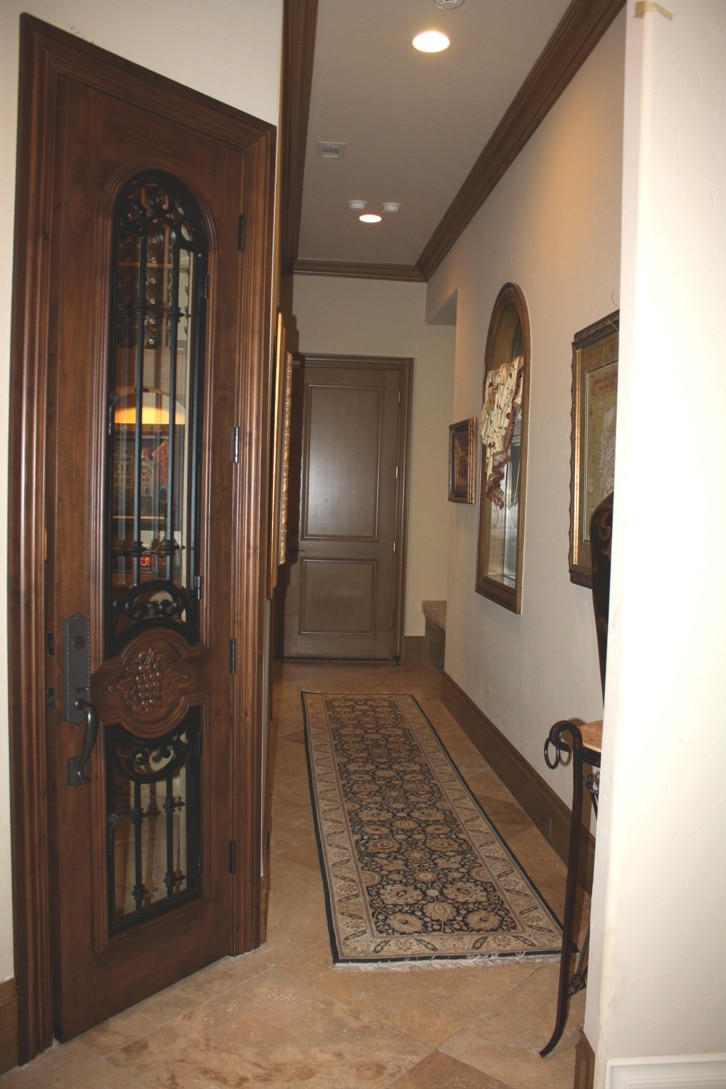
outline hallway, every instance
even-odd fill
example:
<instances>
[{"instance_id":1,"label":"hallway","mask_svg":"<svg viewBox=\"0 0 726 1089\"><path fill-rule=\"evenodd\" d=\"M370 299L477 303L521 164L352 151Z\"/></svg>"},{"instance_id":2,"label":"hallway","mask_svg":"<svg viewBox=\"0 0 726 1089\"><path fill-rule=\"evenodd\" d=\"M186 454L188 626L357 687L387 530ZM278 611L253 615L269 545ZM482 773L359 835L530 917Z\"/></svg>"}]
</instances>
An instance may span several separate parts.
<instances>
[{"instance_id":1,"label":"hallway","mask_svg":"<svg viewBox=\"0 0 726 1089\"><path fill-rule=\"evenodd\" d=\"M564 1037L551 1057L543 1061L537 1053L549 1037L554 1019L558 965L523 962L402 971L333 969L308 789L300 690L410 692L417 698L469 785L531 879L561 918L566 869L438 700L440 674L434 667L376 664L286 662L275 664L272 756L274 760L270 899L267 941L261 949L239 958L223 960L64 1045L58 1045L31 1063L0 1078L0 1089L212 1089L216 1087L303 1087L321 1089L568 1089L572 1086L576 1045L584 1009L584 993L574 997Z\"/></svg>"}]
</instances>

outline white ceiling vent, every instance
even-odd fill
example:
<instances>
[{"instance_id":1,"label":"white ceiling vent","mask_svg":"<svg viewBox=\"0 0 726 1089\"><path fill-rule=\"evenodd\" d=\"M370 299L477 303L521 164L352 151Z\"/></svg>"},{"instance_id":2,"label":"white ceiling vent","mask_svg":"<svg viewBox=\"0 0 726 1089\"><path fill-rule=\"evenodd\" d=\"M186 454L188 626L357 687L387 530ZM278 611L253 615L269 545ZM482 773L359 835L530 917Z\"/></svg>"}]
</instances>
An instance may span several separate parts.
<instances>
[{"instance_id":1,"label":"white ceiling vent","mask_svg":"<svg viewBox=\"0 0 726 1089\"><path fill-rule=\"evenodd\" d=\"M464 0L433 0L437 7L445 10L459 8L464 2Z\"/></svg>"},{"instance_id":2,"label":"white ceiling vent","mask_svg":"<svg viewBox=\"0 0 726 1089\"><path fill-rule=\"evenodd\" d=\"M338 160L343 157L346 145L345 143L330 141L324 141L320 140L318 143L318 156L323 159L332 160Z\"/></svg>"}]
</instances>

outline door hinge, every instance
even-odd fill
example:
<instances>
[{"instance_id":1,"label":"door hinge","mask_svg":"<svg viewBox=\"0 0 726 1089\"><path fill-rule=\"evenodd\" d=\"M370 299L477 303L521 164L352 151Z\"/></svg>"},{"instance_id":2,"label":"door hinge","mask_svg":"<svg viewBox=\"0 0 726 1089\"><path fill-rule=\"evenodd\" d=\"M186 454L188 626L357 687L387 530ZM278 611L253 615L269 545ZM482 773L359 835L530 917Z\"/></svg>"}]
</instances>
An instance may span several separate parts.
<instances>
[{"instance_id":1,"label":"door hinge","mask_svg":"<svg viewBox=\"0 0 726 1089\"><path fill-rule=\"evenodd\" d=\"M235 424L232 428L231 437L231 454L230 459L233 464L238 464L240 459L240 426Z\"/></svg>"},{"instance_id":2,"label":"door hinge","mask_svg":"<svg viewBox=\"0 0 726 1089\"><path fill-rule=\"evenodd\" d=\"M246 226L245 213L239 215L238 228L238 248L240 252L244 252L246 239Z\"/></svg>"},{"instance_id":3,"label":"door hinge","mask_svg":"<svg viewBox=\"0 0 726 1089\"><path fill-rule=\"evenodd\" d=\"M196 870L196 875L201 875L202 871L202 863L203 857L201 852L198 852L191 857L192 865Z\"/></svg>"},{"instance_id":4,"label":"door hinge","mask_svg":"<svg viewBox=\"0 0 726 1089\"><path fill-rule=\"evenodd\" d=\"M54 656L55 652L55 641L53 632L48 632L46 638L46 647L48 656Z\"/></svg>"},{"instance_id":5,"label":"door hinge","mask_svg":"<svg viewBox=\"0 0 726 1089\"><path fill-rule=\"evenodd\" d=\"M229 873L233 875L237 873L237 848L236 841L229 841L228 848L228 863Z\"/></svg>"},{"instance_id":6,"label":"door hinge","mask_svg":"<svg viewBox=\"0 0 726 1089\"><path fill-rule=\"evenodd\" d=\"M397 465L395 469L395 479L398 480L399 478L399 466Z\"/></svg>"},{"instance_id":7,"label":"door hinge","mask_svg":"<svg viewBox=\"0 0 726 1089\"><path fill-rule=\"evenodd\" d=\"M193 577L193 591L195 596L197 600L201 600L202 594L202 576L198 574Z\"/></svg>"},{"instance_id":8,"label":"door hinge","mask_svg":"<svg viewBox=\"0 0 726 1089\"><path fill-rule=\"evenodd\" d=\"M201 288L200 292L202 300L208 300L209 298L210 277L208 273L205 273L202 278L201 283Z\"/></svg>"},{"instance_id":9,"label":"door hinge","mask_svg":"<svg viewBox=\"0 0 726 1089\"><path fill-rule=\"evenodd\" d=\"M229 673L233 675L236 673L237 649L237 645L236 638L232 637L229 641Z\"/></svg>"},{"instance_id":10,"label":"door hinge","mask_svg":"<svg viewBox=\"0 0 726 1089\"><path fill-rule=\"evenodd\" d=\"M53 686L49 686L46 690L46 706L47 710L55 710L55 690Z\"/></svg>"},{"instance_id":11,"label":"door hinge","mask_svg":"<svg viewBox=\"0 0 726 1089\"><path fill-rule=\"evenodd\" d=\"M397 543L395 539L393 541L392 551L394 555L396 552L397 547Z\"/></svg>"}]
</instances>

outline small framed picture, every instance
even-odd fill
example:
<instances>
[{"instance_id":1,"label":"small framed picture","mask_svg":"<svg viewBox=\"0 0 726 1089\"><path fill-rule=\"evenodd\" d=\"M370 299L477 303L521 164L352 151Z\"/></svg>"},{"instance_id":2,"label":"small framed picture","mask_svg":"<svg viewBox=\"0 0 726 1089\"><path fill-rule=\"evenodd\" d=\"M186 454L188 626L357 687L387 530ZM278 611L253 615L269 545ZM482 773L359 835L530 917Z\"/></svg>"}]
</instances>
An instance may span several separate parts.
<instances>
[{"instance_id":1,"label":"small framed picture","mask_svg":"<svg viewBox=\"0 0 726 1089\"><path fill-rule=\"evenodd\" d=\"M473 504L475 500L476 450L476 436L477 422L476 417L450 425L449 431L449 488L448 497L449 501Z\"/></svg>"}]
</instances>

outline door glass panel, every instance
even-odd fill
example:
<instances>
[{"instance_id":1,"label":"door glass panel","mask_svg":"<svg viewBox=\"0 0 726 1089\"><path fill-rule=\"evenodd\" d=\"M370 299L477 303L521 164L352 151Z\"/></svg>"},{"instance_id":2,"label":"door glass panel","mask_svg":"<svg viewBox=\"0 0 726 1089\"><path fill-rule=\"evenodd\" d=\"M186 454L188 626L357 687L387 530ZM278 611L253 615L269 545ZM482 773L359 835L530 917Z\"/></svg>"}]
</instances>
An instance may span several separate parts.
<instances>
[{"instance_id":1,"label":"door glass panel","mask_svg":"<svg viewBox=\"0 0 726 1089\"><path fill-rule=\"evenodd\" d=\"M142 625L158 623L180 627L191 642L198 641L198 460L204 301L207 243L201 214L189 194L177 180L159 173L137 176L123 189L115 208L113 287L109 387L108 497L106 638L107 654L114 655Z\"/></svg>"},{"instance_id":2,"label":"door glass panel","mask_svg":"<svg viewBox=\"0 0 726 1089\"><path fill-rule=\"evenodd\" d=\"M105 735L107 779L107 844L109 931L113 933L194 897L200 889L199 804L199 710L194 708L180 726L160 739L146 740L133 736L119 725L108 728Z\"/></svg>"},{"instance_id":3,"label":"door glass panel","mask_svg":"<svg viewBox=\"0 0 726 1089\"><path fill-rule=\"evenodd\" d=\"M108 432L106 467L105 636L106 658L115 658L134 635L171 627L192 643L199 642L199 524L201 388L207 245L202 215L183 185L165 174L149 173L135 176L123 189L115 205L109 367ZM199 895L201 823L199 792L200 709L193 706L173 729L160 718L157 736L136 736L119 723L105 727L108 906L109 932L115 933ZM164 699L166 690L158 673L160 653L147 646L126 664L130 676L117 686L138 719Z\"/></svg>"}]
</instances>

